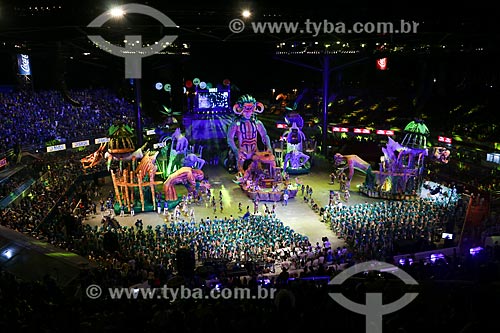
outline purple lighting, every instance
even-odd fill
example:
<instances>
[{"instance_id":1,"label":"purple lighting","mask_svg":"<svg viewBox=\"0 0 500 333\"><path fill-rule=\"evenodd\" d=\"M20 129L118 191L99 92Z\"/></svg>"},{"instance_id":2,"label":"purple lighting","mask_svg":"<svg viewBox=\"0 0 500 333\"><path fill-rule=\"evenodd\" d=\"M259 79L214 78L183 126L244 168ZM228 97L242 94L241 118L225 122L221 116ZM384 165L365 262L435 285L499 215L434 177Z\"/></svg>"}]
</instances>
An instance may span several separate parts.
<instances>
[{"instance_id":1,"label":"purple lighting","mask_svg":"<svg viewBox=\"0 0 500 333\"><path fill-rule=\"evenodd\" d=\"M400 259L399 260L399 264L401 265L405 265L407 263L410 265L414 264L413 263L413 259L411 258L402 258Z\"/></svg>"},{"instance_id":2,"label":"purple lighting","mask_svg":"<svg viewBox=\"0 0 500 333\"><path fill-rule=\"evenodd\" d=\"M433 264L437 261L435 260L441 259L445 259L444 254L440 253L436 254L431 254L430 259L430 260Z\"/></svg>"},{"instance_id":3,"label":"purple lighting","mask_svg":"<svg viewBox=\"0 0 500 333\"><path fill-rule=\"evenodd\" d=\"M473 247L475 248L470 248L470 250L469 251L472 256L474 256L478 254L483 250L485 250L481 247Z\"/></svg>"}]
</instances>

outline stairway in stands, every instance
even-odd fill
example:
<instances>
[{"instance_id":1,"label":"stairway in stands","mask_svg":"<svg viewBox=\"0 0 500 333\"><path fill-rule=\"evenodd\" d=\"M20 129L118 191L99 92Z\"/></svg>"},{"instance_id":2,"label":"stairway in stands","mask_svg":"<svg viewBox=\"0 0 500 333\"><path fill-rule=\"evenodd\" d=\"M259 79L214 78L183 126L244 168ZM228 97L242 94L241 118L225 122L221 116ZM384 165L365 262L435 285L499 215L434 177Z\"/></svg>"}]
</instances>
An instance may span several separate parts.
<instances>
[{"instance_id":1,"label":"stairway in stands","mask_svg":"<svg viewBox=\"0 0 500 333\"><path fill-rule=\"evenodd\" d=\"M490 203L489 196L477 196L477 195L470 198L467 210L461 238L461 246L464 250L469 247L478 246L481 241L481 233L484 228L483 222L489 215L490 207Z\"/></svg>"}]
</instances>

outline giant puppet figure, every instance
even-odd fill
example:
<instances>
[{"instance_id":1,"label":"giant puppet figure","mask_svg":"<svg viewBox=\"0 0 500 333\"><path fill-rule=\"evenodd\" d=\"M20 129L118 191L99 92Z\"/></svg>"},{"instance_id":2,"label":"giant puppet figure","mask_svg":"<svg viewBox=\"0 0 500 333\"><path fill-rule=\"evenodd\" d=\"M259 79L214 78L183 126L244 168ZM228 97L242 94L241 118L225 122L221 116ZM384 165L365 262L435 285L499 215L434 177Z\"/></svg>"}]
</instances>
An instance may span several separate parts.
<instances>
[{"instance_id":1,"label":"giant puppet figure","mask_svg":"<svg viewBox=\"0 0 500 333\"><path fill-rule=\"evenodd\" d=\"M182 167L173 173L171 173L163 185L163 188L165 196L165 200L169 201L173 201L178 200L178 196L175 187L176 184L184 184L189 192L196 192L197 182L204 180L204 175L203 171L189 167Z\"/></svg>"},{"instance_id":2,"label":"giant puppet figure","mask_svg":"<svg viewBox=\"0 0 500 333\"><path fill-rule=\"evenodd\" d=\"M346 188L349 189L354 174L354 170L357 169L367 175L366 183L370 186L374 186L374 176L371 169L371 165L356 155L343 155L337 152L334 157L334 165L335 171L333 172L337 175L344 172L347 168L348 173L347 177Z\"/></svg>"},{"instance_id":3,"label":"giant puppet figure","mask_svg":"<svg viewBox=\"0 0 500 333\"><path fill-rule=\"evenodd\" d=\"M262 113L264 110L264 105L256 100L255 98L249 95L243 95L238 99L237 103L233 106L233 110L238 116L229 127L227 137L227 141L230 148L237 157L237 165L239 173L244 174L244 162L248 160L255 160L255 155L259 152L257 145L258 136L260 133L261 139L267 150L272 156L272 148L269 136L262 122L256 119L256 113ZM236 146L235 137L237 137L238 143Z\"/></svg>"},{"instance_id":4,"label":"giant puppet figure","mask_svg":"<svg viewBox=\"0 0 500 333\"><path fill-rule=\"evenodd\" d=\"M286 139L287 147L287 153L294 151L292 150L297 150L302 153L303 149L303 145L306 141L306 137L302 130L304 124L304 120L299 114L294 111L286 116L285 115L285 120L289 128L282 136Z\"/></svg>"}]
</instances>

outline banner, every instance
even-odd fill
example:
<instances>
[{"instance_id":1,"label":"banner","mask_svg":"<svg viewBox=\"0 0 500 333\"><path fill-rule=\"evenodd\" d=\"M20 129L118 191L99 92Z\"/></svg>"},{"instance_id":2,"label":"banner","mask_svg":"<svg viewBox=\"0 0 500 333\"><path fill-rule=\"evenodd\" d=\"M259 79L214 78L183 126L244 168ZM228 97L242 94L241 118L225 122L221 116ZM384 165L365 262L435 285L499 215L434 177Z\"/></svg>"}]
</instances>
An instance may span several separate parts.
<instances>
[{"instance_id":1,"label":"banner","mask_svg":"<svg viewBox=\"0 0 500 333\"><path fill-rule=\"evenodd\" d=\"M65 150L66 148L66 144L62 144L58 145L50 146L46 148L48 153L58 151Z\"/></svg>"},{"instance_id":2,"label":"banner","mask_svg":"<svg viewBox=\"0 0 500 333\"><path fill-rule=\"evenodd\" d=\"M162 148L166 146L166 142L159 142L161 143L157 143L153 144L153 149L155 149Z\"/></svg>"},{"instance_id":3,"label":"banner","mask_svg":"<svg viewBox=\"0 0 500 333\"><path fill-rule=\"evenodd\" d=\"M354 133L369 134L372 132L368 129L362 128L355 128L354 131Z\"/></svg>"},{"instance_id":4,"label":"banner","mask_svg":"<svg viewBox=\"0 0 500 333\"><path fill-rule=\"evenodd\" d=\"M5 158L0 159L0 167L3 167L7 165L7 158L3 157Z\"/></svg>"},{"instance_id":5,"label":"banner","mask_svg":"<svg viewBox=\"0 0 500 333\"><path fill-rule=\"evenodd\" d=\"M349 132L349 128L343 127L333 127L332 130L334 132Z\"/></svg>"},{"instance_id":6,"label":"banner","mask_svg":"<svg viewBox=\"0 0 500 333\"><path fill-rule=\"evenodd\" d=\"M72 148L75 148L87 146L90 144L89 140L83 140L85 141L72 142Z\"/></svg>"},{"instance_id":7,"label":"banner","mask_svg":"<svg viewBox=\"0 0 500 333\"><path fill-rule=\"evenodd\" d=\"M24 54L19 54L17 55L18 67L18 73L21 75L31 75L30 62L29 56Z\"/></svg>"},{"instance_id":8,"label":"banner","mask_svg":"<svg viewBox=\"0 0 500 333\"><path fill-rule=\"evenodd\" d=\"M376 134L383 135L394 135L394 131L392 130L376 130Z\"/></svg>"},{"instance_id":9,"label":"banner","mask_svg":"<svg viewBox=\"0 0 500 333\"><path fill-rule=\"evenodd\" d=\"M95 144L99 144L108 142L111 140L107 137L102 137L104 138L96 138L95 140Z\"/></svg>"},{"instance_id":10,"label":"banner","mask_svg":"<svg viewBox=\"0 0 500 333\"><path fill-rule=\"evenodd\" d=\"M452 143L452 138L445 137L441 136L438 136L438 141L441 142L447 143L450 144Z\"/></svg>"}]
</instances>

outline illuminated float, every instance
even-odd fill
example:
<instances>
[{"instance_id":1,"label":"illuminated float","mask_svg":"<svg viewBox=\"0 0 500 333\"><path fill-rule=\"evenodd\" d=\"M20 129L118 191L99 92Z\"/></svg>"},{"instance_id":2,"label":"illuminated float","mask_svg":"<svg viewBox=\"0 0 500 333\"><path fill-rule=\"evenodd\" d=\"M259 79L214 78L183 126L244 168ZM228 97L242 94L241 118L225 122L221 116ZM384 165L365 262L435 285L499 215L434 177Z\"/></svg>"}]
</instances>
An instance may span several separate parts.
<instances>
[{"instance_id":1,"label":"illuminated float","mask_svg":"<svg viewBox=\"0 0 500 333\"><path fill-rule=\"evenodd\" d=\"M133 130L128 125L120 124L111 126L109 130L109 142L103 144L93 153L81 159L82 167L86 169L96 166L103 160L108 160L107 167L110 172L115 194L115 212L119 212L123 206L126 212L130 212L132 207L137 211L154 211L161 197L156 190L156 185L163 185L163 199L168 205L169 210L180 202L175 189L175 185L184 183L189 193L198 190L200 186L209 187L208 183L203 182L204 175L201 169L205 163L203 159L189 150L188 140L177 129L169 139L164 141L160 151L143 150L147 144L136 150L134 143L135 139ZM157 175L163 176L165 181L155 179ZM158 164L157 158L160 153L163 158ZM113 166L112 161L118 161L118 166Z\"/></svg>"},{"instance_id":2,"label":"illuminated float","mask_svg":"<svg viewBox=\"0 0 500 333\"><path fill-rule=\"evenodd\" d=\"M281 168L277 167L270 140L266 129L261 121L257 119L256 114L264 112L264 105L248 94L241 96L233 107L233 111L236 115L227 132L227 143L233 154L236 158L237 170L236 182L251 199L257 199L263 201L281 201L286 191L291 199L296 196L298 186L289 184L285 173L282 174ZM258 146L258 141L259 137L266 150L259 151Z\"/></svg>"},{"instance_id":3,"label":"illuminated float","mask_svg":"<svg viewBox=\"0 0 500 333\"><path fill-rule=\"evenodd\" d=\"M284 140L286 143L286 153L284 157L283 166L284 170L289 174L302 174L309 173L311 166L311 157L304 152L305 146L309 143L305 135L302 130L304 122L301 116L297 112L293 112L284 117L289 128L283 135Z\"/></svg>"},{"instance_id":4,"label":"illuminated float","mask_svg":"<svg viewBox=\"0 0 500 333\"><path fill-rule=\"evenodd\" d=\"M424 173L425 159L428 155L427 142L429 131L426 125L420 120L416 120L411 122L405 127L403 140L399 143L389 137L386 146L382 148L383 155L380 159L379 170L369 174L367 172L367 180L360 188L360 192L372 197L380 197L390 199L412 199L417 197L422 186L422 181Z\"/></svg>"}]
</instances>

